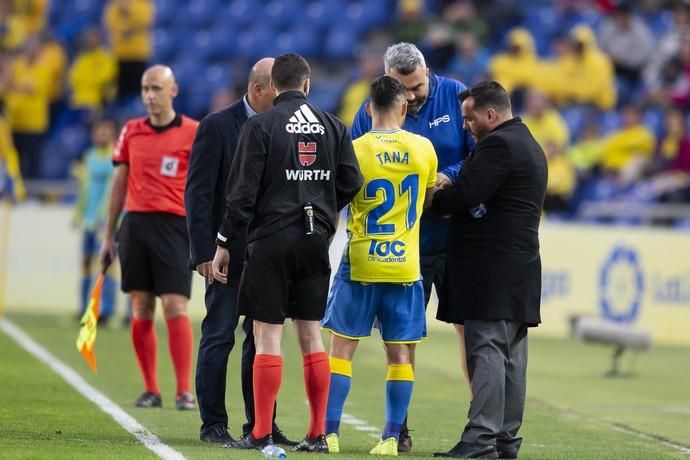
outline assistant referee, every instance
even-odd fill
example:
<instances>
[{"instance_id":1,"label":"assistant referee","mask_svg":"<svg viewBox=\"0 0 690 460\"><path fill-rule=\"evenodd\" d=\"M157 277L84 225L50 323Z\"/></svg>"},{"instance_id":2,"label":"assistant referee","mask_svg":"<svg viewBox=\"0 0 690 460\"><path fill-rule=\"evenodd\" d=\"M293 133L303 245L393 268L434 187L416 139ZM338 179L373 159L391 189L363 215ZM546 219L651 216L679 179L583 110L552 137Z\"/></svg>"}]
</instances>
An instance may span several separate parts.
<instances>
[{"instance_id":1,"label":"assistant referee","mask_svg":"<svg viewBox=\"0 0 690 460\"><path fill-rule=\"evenodd\" d=\"M195 409L195 402L190 390L190 377L193 347L193 333L187 314L187 305L191 292L192 273L188 267L189 249L183 198L189 157L198 122L175 112L172 101L179 92L172 70L166 66L157 65L146 70L142 77L141 96L149 116L128 121L123 128L113 153L114 173L105 234L100 256L103 261L107 255L113 260L115 255L114 232L123 207L127 214L119 231L119 250L123 291L129 293L132 301L132 338L146 390L135 402L136 407L161 407L162 403L156 370L157 340L154 327L155 298L160 296L167 325L169 346L177 381L176 407L180 410Z\"/></svg>"}]
</instances>

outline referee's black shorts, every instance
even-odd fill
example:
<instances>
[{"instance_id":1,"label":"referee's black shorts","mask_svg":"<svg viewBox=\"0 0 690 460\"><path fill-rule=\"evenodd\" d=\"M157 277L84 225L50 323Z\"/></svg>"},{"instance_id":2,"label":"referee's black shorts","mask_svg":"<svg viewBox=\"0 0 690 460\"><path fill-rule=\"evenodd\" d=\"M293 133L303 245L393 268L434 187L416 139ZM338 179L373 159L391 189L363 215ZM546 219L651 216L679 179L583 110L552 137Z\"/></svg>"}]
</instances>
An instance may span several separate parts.
<instances>
[{"instance_id":1,"label":"referee's black shorts","mask_svg":"<svg viewBox=\"0 0 690 460\"><path fill-rule=\"evenodd\" d=\"M138 291L154 292L158 296L165 294L179 294L189 298L191 293L192 273L189 268L189 242L185 218L180 216L168 213L149 213L131 212L124 217L119 233L119 254L121 267L122 287L123 292Z\"/></svg>"},{"instance_id":2,"label":"referee's black shorts","mask_svg":"<svg viewBox=\"0 0 690 460\"><path fill-rule=\"evenodd\" d=\"M316 321L320 321L324 315L330 278L329 244L328 235L319 233L306 236L302 220L264 238L250 242L247 247L244 268L239 287L238 303L240 314L246 315L256 320L272 324L283 324L285 318Z\"/></svg>"}]
</instances>

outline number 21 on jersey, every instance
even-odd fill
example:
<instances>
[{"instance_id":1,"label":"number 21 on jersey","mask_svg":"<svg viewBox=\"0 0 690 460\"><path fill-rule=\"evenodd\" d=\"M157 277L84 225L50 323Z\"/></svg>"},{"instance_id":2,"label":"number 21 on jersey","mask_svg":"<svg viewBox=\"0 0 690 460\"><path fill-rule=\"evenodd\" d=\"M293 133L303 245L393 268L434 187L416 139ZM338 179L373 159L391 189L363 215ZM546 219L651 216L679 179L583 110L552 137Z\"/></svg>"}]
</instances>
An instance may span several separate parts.
<instances>
[{"instance_id":1,"label":"number 21 on jersey","mask_svg":"<svg viewBox=\"0 0 690 460\"><path fill-rule=\"evenodd\" d=\"M383 201L372 209L365 218L365 231L367 235L391 235L396 233L396 223L384 220L384 216L390 212L399 202L398 201L406 198L407 205L405 223L408 230L413 227L417 219L417 205L419 186L419 174L410 174L403 179L397 188L389 179L383 178L372 179L365 187L364 192L364 200L377 200L377 196L380 190L383 196Z\"/></svg>"}]
</instances>

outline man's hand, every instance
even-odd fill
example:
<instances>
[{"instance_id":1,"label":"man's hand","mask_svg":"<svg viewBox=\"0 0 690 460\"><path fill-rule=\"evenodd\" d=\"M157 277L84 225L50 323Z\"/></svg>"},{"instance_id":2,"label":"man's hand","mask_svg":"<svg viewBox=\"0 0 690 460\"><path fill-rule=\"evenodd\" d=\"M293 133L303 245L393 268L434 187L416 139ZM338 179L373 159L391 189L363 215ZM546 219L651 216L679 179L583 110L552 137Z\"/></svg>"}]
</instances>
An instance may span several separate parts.
<instances>
[{"instance_id":1,"label":"man's hand","mask_svg":"<svg viewBox=\"0 0 690 460\"><path fill-rule=\"evenodd\" d=\"M452 186L453 184L452 180L445 174L441 172L438 172L436 178L435 189L443 189Z\"/></svg>"},{"instance_id":2,"label":"man's hand","mask_svg":"<svg viewBox=\"0 0 690 460\"><path fill-rule=\"evenodd\" d=\"M230 257L228 249L224 248L218 246L212 264L213 278L223 284L227 284L228 274L228 269L229 265Z\"/></svg>"},{"instance_id":3,"label":"man's hand","mask_svg":"<svg viewBox=\"0 0 690 460\"><path fill-rule=\"evenodd\" d=\"M196 266L196 269L199 274L206 279L206 280L210 285L214 281L213 266L213 261L208 261L200 264Z\"/></svg>"},{"instance_id":4,"label":"man's hand","mask_svg":"<svg viewBox=\"0 0 690 460\"><path fill-rule=\"evenodd\" d=\"M103 241L99 255L99 261L104 266L106 258L109 258L109 261L112 262L115 260L116 252L116 247L115 242L113 237L104 237Z\"/></svg>"}]
</instances>

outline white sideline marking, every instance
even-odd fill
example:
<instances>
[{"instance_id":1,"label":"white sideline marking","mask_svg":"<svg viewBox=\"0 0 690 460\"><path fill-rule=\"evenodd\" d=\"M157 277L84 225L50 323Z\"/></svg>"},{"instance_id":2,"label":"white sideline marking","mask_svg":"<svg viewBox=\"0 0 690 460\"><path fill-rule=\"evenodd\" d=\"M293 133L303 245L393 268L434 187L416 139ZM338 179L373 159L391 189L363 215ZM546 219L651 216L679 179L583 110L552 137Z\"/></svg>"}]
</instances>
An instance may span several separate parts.
<instances>
[{"instance_id":1,"label":"white sideline marking","mask_svg":"<svg viewBox=\"0 0 690 460\"><path fill-rule=\"evenodd\" d=\"M73 388L79 393L99 407L102 411L109 415L122 427L136 437L138 441L161 458L167 460L184 460L185 458L182 454L159 440L157 436L148 430L119 406L84 380L78 373L62 362L40 345L13 323L5 318L0 318L0 329L26 351L48 366Z\"/></svg>"},{"instance_id":2,"label":"white sideline marking","mask_svg":"<svg viewBox=\"0 0 690 460\"><path fill-rule=\"evenodd\" d=\"M369 433L370 436L376 439L380 439L380 429L372 426L365 421L357 418L347 413L343 412L341 418L341 422L352 426L355 430Z\"/></svg>"},{"instance_id":3,"label":"white sideline marking","mask_svg":"<svg viewBox=\"0 0 690 460\"><path fill-rule=\"evenodd\" d=\"M529 398L539 404L569 417L584 420L604 426L612 430L634 436L640 439L657 443L673 449L685 455L690 455L690 447L673 442L660 436L655 435L636 430L627 426L596 417L587 415L568 409L563 409L541 400Z\"/></svg>"}]
</instances>

